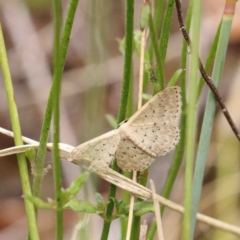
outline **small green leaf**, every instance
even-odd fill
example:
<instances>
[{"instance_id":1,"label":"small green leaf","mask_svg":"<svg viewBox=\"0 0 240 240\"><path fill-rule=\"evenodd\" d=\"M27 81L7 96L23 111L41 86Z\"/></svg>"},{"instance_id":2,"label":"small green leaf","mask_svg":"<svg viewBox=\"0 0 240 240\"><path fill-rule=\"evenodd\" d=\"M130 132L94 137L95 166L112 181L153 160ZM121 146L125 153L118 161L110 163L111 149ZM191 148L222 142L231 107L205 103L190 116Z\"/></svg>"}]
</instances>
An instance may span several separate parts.
<instances>
[{"instance_id":1,"label":"small green leaf","mask_svg":"<svg viewBox=\"0 0 240 240\"><path fill-rule=\"evenodd\" d=\"M147 101L151 99L152 97L152 95L150 94L143 93L142 95L142 99Z\"/></svg>"},{"instance_id":2,"label":"small green leaf","mask_svg":"<svg viewBox=\"0 0 240 240\"><path fill-rule=\"evenodd\" d=\"M97 193L96 192L95 197L97 203L96 207L98 211L102 213L103 212L105 212L106 206L106 204L103 199L101 195L102 194Z\"/></svg>"},{"instance_id":3,"label":"small green leaf","mask_svg":"<svg viewBox=\"0 0 240 240\"><path fill-rule=\"evenodd\" d=\"M73 199L72 199L66 204L65 204L64 208L72 209L73 211L77 212L92 213L96 213L96 209L95 206L88 202L83 200Z\"/></svg>"},{"instance_id":4,"label":"small green leaf","mask_svg":"<svg viewBox=\"0 0 240 240\"><path fill-rule=\"evenodd\" d=\"M114 199L114 203L117 211L118 213L121 209L123 205L125 208L125 202L124 204L123 200L116 201L118 200L116 198L112 198Z\"/></svg>"},{"instance_id":5,"label":"small green leaf","mask_svg":"<svg viewBox=\"0 0 240 240\"><path fill-rule=\"evenodd\" d=\"M87 179L89 175L89 172L85 172L83 173L76 179L75 179L69 187L69 188L64 190L63 188L62 192L63 198L63 202L67 202L77 194L80 190Z\"/></svg>"},{"instance_id":6,"label":"small green leaf","mask_svg":"<svg viewBox=\"0 0 240 240\"><path fill-rule=\"evenodd\" d=\"M136 50L136 51L138 55L139 56L140 56L141 46L141 31L137 30L135 30L133 34L134 34L133 37L133 42L134 46L133 44L134 48L132 49Z\"/></svg>"},{"instance_id":7,"label":"small green leaf","mask_svg":"<svg viewBox=\"0 0 240 240\"><path fill-rule=\"evenodd\" d=\"M173 75L167 86L168 87L174 86L176 82L184 71L186 70L184 69L180 69L176 71Z\"/></svg>"},{"instance_id":8,"label":"small green leaf","mask_svg":"<svg viewBox=\"0 0 240 240\"><path fill-rule=\"evenodd\" d=\"M150 212L154 212L154 207L152 202L138 202L134 204L134 215L137 216L141 216L145 214Z\"/></svg>"},{"instance_id":9,"label":"small green leaf","mask_svg":"<svg viewBox=\"0 0 240 240\"><path fill-rule=\"evenodd\" d=\"M30 148L25 151L25 156L27 157L31 164L34 164L35 160L36 153L34 149Z\"/></svg>"},{"instance_id":10,"label":"small green leaf","mask_svg":"<svg viewBox=\"0 0 240 240\"><path fill-rule=\"evenodd\" d=\"M104 210L98 209L96 209L96 214L102 217L103 218L105 218L104 214L105 212L105 208Z\"/></svg>"},{"instance_id":11,"label":"small green leaf","mask_svg":"<svg viewBox=\"0 0 240 240\"><path fill-rule=\"evenodd\" d=\"M109 124L113 129L117 128L117 120L114 116L110 114L106 114L105 116Z\"/></svg>"},{"instance_id":12,"label":"small green leaf","mask_svg":"<svg viewBox=\"0 0 240 240\"><path fill-rule=\"evenodd\" d=\"M125 37L121 39L116 39L118 43L118 48L121 54L122 53L124 56L125 52Z\"/></svg>"},{"instance_id":13,"label":"small green leaf","mask_svg":"<svg viewBox=\"0 0 240 240\"><path fill-rule=\"evenodd\" d=\"M150 11L150 6L147 4L143 6L141 10L140 19L140 29L142 30L148 26Z\"/></svg>"},{"instance_id":14,"label":"small green leaf","mask_svg":"<svg viewBox=\"0 0 240 240\"><path fill-rule=\"evenodd\" d=\"M96 202L99 203L104 203L103 199L100 193L96 193L95 196Z\"/></svg>"},{"instance_id":15,"label":"small green leaf","mask_svg":"<svg viewBox=\"0 0 240 240\"><path fill-rule=\"evenodd\" d=\"M55 202L48 202L50 203L45 202L39 198L34 196L25 195L24 198L32 202L37 208L46 209L50 209L55 210L56 208Z\"/></svg>"}]
</instances>

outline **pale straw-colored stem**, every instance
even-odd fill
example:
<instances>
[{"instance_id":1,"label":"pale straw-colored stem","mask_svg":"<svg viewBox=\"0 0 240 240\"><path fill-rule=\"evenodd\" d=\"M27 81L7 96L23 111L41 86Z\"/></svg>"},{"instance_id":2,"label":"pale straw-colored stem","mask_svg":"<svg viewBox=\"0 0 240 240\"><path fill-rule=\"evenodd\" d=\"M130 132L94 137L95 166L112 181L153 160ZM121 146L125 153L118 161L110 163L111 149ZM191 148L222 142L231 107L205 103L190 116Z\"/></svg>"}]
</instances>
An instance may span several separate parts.
<instances>
[{"instance_id":1,"label":"pale straw-colored stem","mask_svg":"<svg viewBox=\"0 0 240 240\"><path fill-rule=\"evenodd\" d=\"M140 65L139 78L139 82L138 101L138 111L142 106L142 97L143 83L144 65L144 57L145 41L145 37L146 33L145 29L143 29L141 35L141 44L140 61ZM131 196L130 201L129 211L128 224L127 231L126 240L129 240L131 235L132 222L133 218L134 202L134 196ZM137 180L137 171L133 171L133 175L132 180L136 182Z\"/></svg>"},{"instance_id":2,"label":"pale straw-colored stem","mask_svg":"<svg viewBox=\"0 0 240 240\"><path fill-rule=\"evenodd\" d=\"M139 240L146 240L147 238L147 234L148 226L146 222L146 220L144 220L140 227L140 229Z\"/></svg>"},{"instance_id":3,"label":"pale straw-colored stem","mask_svg":"<svg viewBox=\"0 0 240 240\"><path fill-rule=\"evenodd\" d=\"M133 195L131 195L129 209L128 224L127 229L126 240L129 240L131 235L131 231L133 216L134 205L134 201L135 199ZM133 171L132 181L137 182L137 171Z\"/></svg>"},{"instance_id":4,"label":"pale straw-colored stem","mask_svg":"<svg viewBox=\"0 0 240 240\"><path fill-rule=\"evenodd\" d=\"M157 201L156 196L157 196L154 183L152 179L150 179L150 185L152 192L153 201L154 205L154 209L156 220L157 225L158 239L160 240L164 240L164 238L162 224L161 216L160 207L158 200Z\"/></svg>"}]
</instances>

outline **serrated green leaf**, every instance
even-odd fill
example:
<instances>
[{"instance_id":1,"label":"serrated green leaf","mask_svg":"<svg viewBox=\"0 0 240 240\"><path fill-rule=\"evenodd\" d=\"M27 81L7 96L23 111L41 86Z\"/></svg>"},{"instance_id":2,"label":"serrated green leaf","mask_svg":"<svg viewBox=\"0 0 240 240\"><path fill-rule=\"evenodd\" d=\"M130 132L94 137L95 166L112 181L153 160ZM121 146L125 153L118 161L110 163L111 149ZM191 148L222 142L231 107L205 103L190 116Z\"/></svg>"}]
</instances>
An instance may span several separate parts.
<instances>
[{"instance_id":1,"label":"serrated green leaf","mask_svg":"<svg viewBox=\"0 0 240 240\"><path fill-rule=\"evenodd\" d=\"M87 179L89 175L89 172L85 172L83 173L76 179L72 182L68 189L62 190L63 200L65 202L67 202L77 194L80 190Z\"/></svg>"},{"instance_id":2,"label":"serrated green leaf","mask_svg":"<svg viewBox=\"0 0 240 240\"><path fill-rule=\"evenodd\" d=\"M86 201L82 200L75 199L71 199L67 204L65 204L64 208L67 208L72 210L76 212L92 213L96 213L96 209L94 205Z\"/></svg>"},{"instance_id":3,"label":"serrated green leaf","mask_svg":"<svg viewBox=\"0 0 240 240\"><path fill-rule=\"evenodd\" d=\"M25 156L27 157L31 164L34 164L35 160L36 153L34 149L30 148L25 151Z\"/></svg>"},{"instance_id":4,"label":"serrated green leaf","mask_svg":"<svg viewBox=\"0 0 240 240\"><path fill-rule=\"evenodd\" d=\"M185 70L186 69L180 69L176 71L173 75L167 86L168 87L174 86L177 80L179 79L181 75Z\"/></svg>"}]
</instances>

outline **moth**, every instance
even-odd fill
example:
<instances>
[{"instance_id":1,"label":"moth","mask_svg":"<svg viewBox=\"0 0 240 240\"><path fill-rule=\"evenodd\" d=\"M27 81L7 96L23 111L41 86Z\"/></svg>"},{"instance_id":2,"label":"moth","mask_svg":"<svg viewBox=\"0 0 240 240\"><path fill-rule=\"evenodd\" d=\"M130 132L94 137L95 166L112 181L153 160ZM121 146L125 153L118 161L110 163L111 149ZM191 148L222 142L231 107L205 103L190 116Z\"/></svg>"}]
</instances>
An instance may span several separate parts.
<instances>
[{"instance_id":1,"label":"moth","mask_svg":"<svg viewBox=\"0 0 240 240\"><path fill-rule=\"evenodd\" d=\"M149 167L154 160L156 156L162 156L174 149L178 142L180 137L179 123L181 114L181 101L180 88L177 86L173 86L159 92L146 103L129 119L120 124L119 128L102 135L78 146L72 150L68 156L68 160L82 166L90 171L101 172L107 171L112 160L116 157L117 163L120 168L125 171L141 171Z\"/></svg>"}]
</instances>

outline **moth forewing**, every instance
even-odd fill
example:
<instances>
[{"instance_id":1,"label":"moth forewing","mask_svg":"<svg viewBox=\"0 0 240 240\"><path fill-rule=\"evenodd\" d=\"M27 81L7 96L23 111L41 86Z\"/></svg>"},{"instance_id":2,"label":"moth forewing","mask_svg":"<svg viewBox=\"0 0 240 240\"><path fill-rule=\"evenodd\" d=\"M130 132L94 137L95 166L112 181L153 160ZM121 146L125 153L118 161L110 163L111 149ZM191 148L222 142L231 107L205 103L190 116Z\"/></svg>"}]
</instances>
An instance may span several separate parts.
<instances>
[{"instance_id":1,"label":"moth forewing","mask_svg":"<svg viewBox=\"0 0 240 240\"><path fill-rule=\"evenodd\" d=\"M116 154L117 163L120 168L125 171L141 171L145 169L150 166L150 165L154 160L154 156L145 151L141 148L140 148L128 138L125 136L123 132L119 131L121 138L117 149Z\"/></svg>"},{"instance_id":2,"label":"moth forewing","mask_svg":"<svg viewBox=\"0 0 240 240\"><path fill-rule=\"evenodd\" d=\"M68 161L74 162L76 164L80 165L90 171L104 172L105 171L109 168L109 165L113 159L120 140L120 137L117 129L109 132L91 140L80 145L73 149L70 153L68 157Z\"/></svg>"},{"instance_id":3,"label":"moth forewing","mask_svg":"<svg viewBox=\"0 0 240 240\"><path fill-rule=\"evenodd\" d=\"M142 126L144 122L145 123L150 126L154 121L154 120L158 121L157 124L163 120L168 121L170 120L176 122L174 123L179 124L179 122L181 114L181 107L182 105L181 100L180 87L176 86L172 87L169 87L164 90L159 92L154 96L147 102L136 112L132 115L130 119L125 123L128 125L135 125L139 123L139 121ZM169 114L171 118L169 120ZM165 114L167 111L168 115Z\"/></svg>"},{"instance_id":4,"label":"moth forewing","mask_svg":"<svg viewBox=\"0 0 240 240\"><path fill-rule=\"evenodd\" d=\"M174 87L168 88L158 93L151 99L126 122L119 127L119 131L132 141L134 144L144 151L153 156L160 155L164 155L175 147L179 139L179 121L181 113L181 101L180 88L176 86Z\"/></svg>"}]
</instances>

